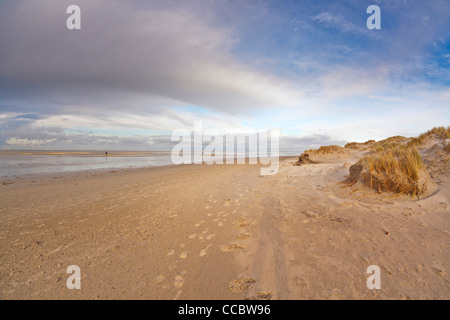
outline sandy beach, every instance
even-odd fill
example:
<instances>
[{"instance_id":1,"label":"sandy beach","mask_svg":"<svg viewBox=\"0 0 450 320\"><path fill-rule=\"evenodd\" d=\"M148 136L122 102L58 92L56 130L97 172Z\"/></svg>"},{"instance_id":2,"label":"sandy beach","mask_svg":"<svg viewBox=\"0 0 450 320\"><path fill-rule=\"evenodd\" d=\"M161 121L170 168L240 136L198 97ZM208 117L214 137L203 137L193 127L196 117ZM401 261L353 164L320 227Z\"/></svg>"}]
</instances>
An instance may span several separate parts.
<instances>
[{"instance_id":1,"label":"sandy beach","mask_svg":"<svg viewBox=\"0 0 450 320\"><path fill-rule=\"evenodd\" d=\"M293 166L297 158L282 158L278 175L260 176L260 165L188 165L100 172L72 173L29 179L0 185L0 299L6 299L450 299L449 270L449 217L450 181L448 171L436 170L437 192L420 200L378 193L373 190L343 183L350 167L361 155L356 151L317 164L302 166ZM381 290L369 290L366 285L367 267L375 264L381 269ZM66 268L75 264L81 269L81 290L68 290Z\"/></svg>"}]
</instances>

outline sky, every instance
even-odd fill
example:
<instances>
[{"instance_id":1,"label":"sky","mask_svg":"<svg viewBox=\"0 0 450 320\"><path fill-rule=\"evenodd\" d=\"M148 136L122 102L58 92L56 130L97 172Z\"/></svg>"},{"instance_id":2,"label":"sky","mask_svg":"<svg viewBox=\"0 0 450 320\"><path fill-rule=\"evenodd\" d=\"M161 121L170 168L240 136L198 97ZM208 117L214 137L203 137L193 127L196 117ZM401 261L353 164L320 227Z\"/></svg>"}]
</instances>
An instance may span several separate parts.
<instances>
[{"instance_id":1,"label":"sky","mask_svg":"<svg viewBox=\"0 0 450 320\"><path fill-rule=\"evenodd\" d=\"M0 149L79 150L170 150L174 144L170 142L171 132L181 128L192 130L196 121L203 121L203 128L245 134L277 128L281 130L281 150L298 152L321 145L342 144L352 141L380 140L394 135L415 136L436 126L448 126L450 122L450 0L350 0L346 1L266 0L69 0L0 0ZM69 30L66 26L68 5L78 5L81 10L81 30ZM366 21L372 15L365 12L370 5L378 5L381 11L381 29L367 29Z\"/></svg>"}]
</instances>

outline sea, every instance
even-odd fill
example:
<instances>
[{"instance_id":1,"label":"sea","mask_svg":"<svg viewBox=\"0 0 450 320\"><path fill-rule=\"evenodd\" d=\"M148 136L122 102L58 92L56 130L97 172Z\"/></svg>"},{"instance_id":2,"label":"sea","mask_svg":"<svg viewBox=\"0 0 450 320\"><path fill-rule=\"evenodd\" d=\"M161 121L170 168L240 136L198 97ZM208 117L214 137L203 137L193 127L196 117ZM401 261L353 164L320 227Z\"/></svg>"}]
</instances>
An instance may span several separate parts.
<instances>
[{"instance_id":1,"label":"sea","mask_svg":"<svg viewBox=\"0 0 450 320\"><path fill-rule=\"evenodd\" d=\"M116 151L110 152L106 155L104 151L0 151L0 178L7 178L39 174L56 174L60 173L107 169L141 168L146 167L162 166L172 164L170 153L169 151Z\"/></svg>"},{"instance_id":2,"label":"sea","mask_svg":"<svg viewBox=\"0 0 450 320\"><path fill-rule=\"evenodd\" d=\"M107 155L104 151L81 151L73 150L69 151L65 150L39 151L10 151L0 150L0 179L19 177L41 174L55 174L69 172L109 169L109 170L131 168L140 168L172 165L171 151L108 151ZM297 155L297 152L286 152L281 155L286 156Z\"/></svg>"}]
</instances>

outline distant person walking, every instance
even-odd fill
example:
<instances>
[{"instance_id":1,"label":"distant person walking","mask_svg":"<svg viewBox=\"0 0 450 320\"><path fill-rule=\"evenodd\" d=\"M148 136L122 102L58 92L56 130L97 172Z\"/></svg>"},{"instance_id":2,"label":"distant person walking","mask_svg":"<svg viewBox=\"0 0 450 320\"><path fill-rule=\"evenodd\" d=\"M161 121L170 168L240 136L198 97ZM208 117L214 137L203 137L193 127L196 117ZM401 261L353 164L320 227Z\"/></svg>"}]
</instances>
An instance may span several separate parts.
<instances>
[{"instance_id":1,"label":"distant person walking","mask_svg":"<svg viewBox=\"0 0 450 320\"><path fill-rule=\"evenodd\" d=\"M105 156L108 156L108 152L105 152Z\"/></svg>"}]
</instances>

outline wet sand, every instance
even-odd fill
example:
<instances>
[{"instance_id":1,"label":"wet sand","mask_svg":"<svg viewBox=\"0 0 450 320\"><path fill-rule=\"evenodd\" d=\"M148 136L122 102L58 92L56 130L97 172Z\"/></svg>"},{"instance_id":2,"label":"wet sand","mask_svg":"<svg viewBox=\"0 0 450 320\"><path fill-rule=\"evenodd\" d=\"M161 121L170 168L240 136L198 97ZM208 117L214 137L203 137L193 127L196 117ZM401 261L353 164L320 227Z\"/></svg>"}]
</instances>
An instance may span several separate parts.
<instances>
[{"instance_id":1,"label":"wet sand","mask_svg":"<svg viewBox=\"0 0 450 320\"><path fill-rule=\"evenodd\" d=\"M292 165L296 159L283 159L278 175L261 177L258 165L191 165L58 175L25 180L0 186L0 299L450 299L449 213L450 181L447 172L439 176L439 190L430 197L417 201L402 197L394 197L341 183L357 158L352 155L332 162L297 167ZM78 265L81 270L81 290L69 290L66 286L68 265ZM377 264L381 270L381 290L368 290L366 268Z\"/></svg>"}]
</instances>

